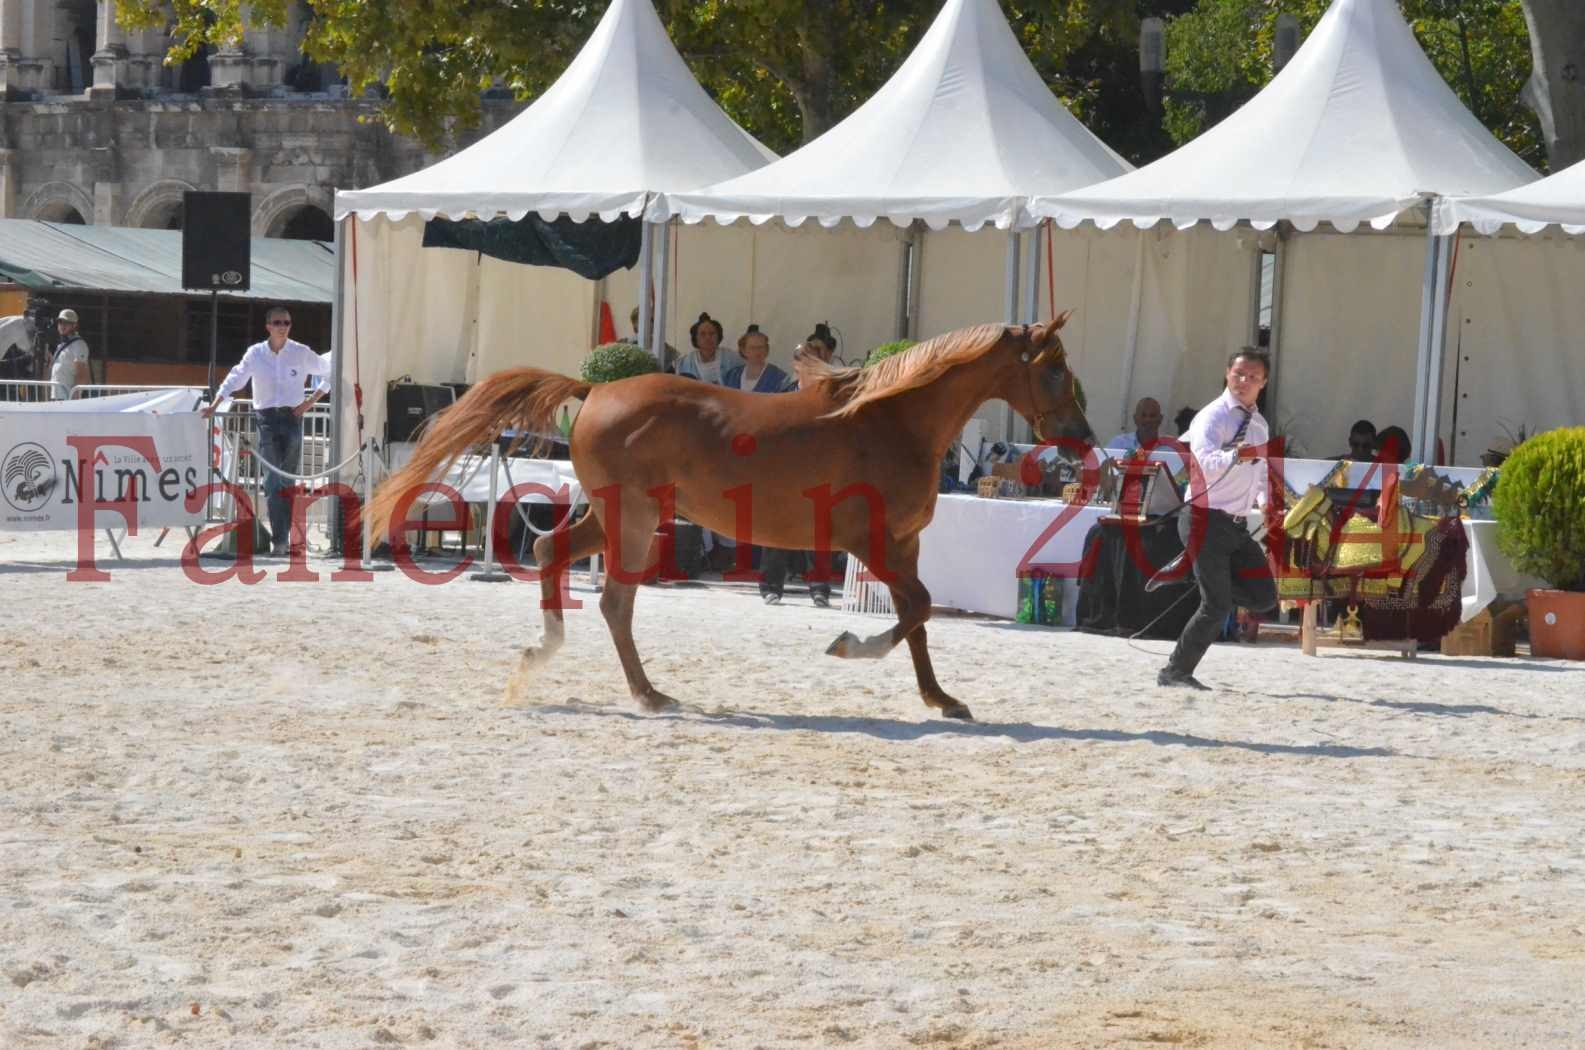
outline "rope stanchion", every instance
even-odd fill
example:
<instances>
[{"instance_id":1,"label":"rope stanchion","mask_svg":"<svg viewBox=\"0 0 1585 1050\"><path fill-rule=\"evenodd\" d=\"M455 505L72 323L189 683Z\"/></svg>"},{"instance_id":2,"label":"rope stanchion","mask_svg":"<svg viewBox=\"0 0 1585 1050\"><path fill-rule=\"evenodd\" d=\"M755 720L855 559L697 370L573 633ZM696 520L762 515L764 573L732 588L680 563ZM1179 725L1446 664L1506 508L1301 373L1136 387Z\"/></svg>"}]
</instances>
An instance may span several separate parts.
<instances>
[{"instance_id":1,"label":"rope stanchion","mask_svg":"<svg viewBox=\"0 0 1585 1050\"><path fill-rule=\"evenodd\" d=\"M583 500L569 505L565 516L549 528L541 530L534 525L520 499L513 503L516 512L528 531L537 536L549 535L558 529L570 524L577 507L587 502ZM589 568L590 586L599 589L601 554L595 553L589 558ZM515 491L516 487L511 471L510 458L502 460L510 491Z\"/></svg>"},{"instance_id":2,"label":"rope stanchion","mask_svg":"<svg viewBox=\"0 0 1585 1050\"><path fill-rule=\"evenodd\" d=\"M489 485L486 504L487 508L484 526L484 561L482 570L469 575L470 580L478 582L504 582L512 579L507 573L497 569L494 548L494 524L497 508L497 482L501 463L500 444L499 440L491 442Z\"/></svg>"},{"instance_id":3,"label":"rope stanchion","mask_svg":"<svg viewBox=\"0 0 1585 1050\"><path fill-rule=\"evenodd\" d=\"M517 500L515 506L517 511L526 528L536 536L543 536L551 534L564 525L569 524L572 515L578 504L570 505L566 516L561 520L547 529L540 529L534 525L523 507L522 500ZM503 465L507 478L509 489L515 490L515 483L512 477L510 460L502 460Z\"/></svg>"},{"instance_id":4,"label":"rope stanchion","mask_svg":"<svg viewBox=\"0 0 1585 1050\"><path fill-rule=\"evenodd\" d=\"M360 569L364 571L393 571L395 567L394 561L375 563L371 556L373 536L367 514L360 514L361 545ZM364 509L372 503L375 471L375 443L371 440L364 442L360 450L364 457L362 473L363 486L362 491Z\"/></svg>"},{"instance_id":5,"label":"rope stanchion","mask_svg":"<svg viewBox=\"0 0 1585 1050\"><path fill-rule=\"evenodd\" d=\"M239 438L260 465L279 477L298 482L310 482L328 479L330 476L338 473L362 455L363 451L361 447L341 463L314 474L300 475L284 471L272 464L260 454L256 448L251 447L251 441L244 435Z\"/></svg>"}]
</instances>

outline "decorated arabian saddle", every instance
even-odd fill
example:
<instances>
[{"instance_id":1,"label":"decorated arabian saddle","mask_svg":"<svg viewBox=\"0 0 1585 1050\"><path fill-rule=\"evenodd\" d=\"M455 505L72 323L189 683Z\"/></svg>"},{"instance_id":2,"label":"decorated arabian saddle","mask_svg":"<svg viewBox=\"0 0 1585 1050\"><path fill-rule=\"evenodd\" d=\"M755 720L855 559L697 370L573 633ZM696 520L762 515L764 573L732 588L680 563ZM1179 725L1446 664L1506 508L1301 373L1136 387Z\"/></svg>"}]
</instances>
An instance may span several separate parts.
<instances>
[{"instance_id":1,"label":"decorated arabian saddle","mask_svg":"<svg viewBox=\"0 0 1585 1050\"><path fill-rule=\"evenodd\" d=\"M1350 607L1344 619L1366 639L1417 638L1428 643L1435 641L1459 623L1468 544L1457 510L1458 487L1423 467L1399 480L1396 471L1388 470L1377 505L1368 512L1355 505L1362 494L1338 487L1350 465L1343 461L1321 484L1312 486L1285 516L1283 537L1270 537L1279 597L1286 599L1340 599ZM1442 512L1439 516L1418 515L1403 505L1400 497L1436 504Z\"/></svg>"}]
</instances>

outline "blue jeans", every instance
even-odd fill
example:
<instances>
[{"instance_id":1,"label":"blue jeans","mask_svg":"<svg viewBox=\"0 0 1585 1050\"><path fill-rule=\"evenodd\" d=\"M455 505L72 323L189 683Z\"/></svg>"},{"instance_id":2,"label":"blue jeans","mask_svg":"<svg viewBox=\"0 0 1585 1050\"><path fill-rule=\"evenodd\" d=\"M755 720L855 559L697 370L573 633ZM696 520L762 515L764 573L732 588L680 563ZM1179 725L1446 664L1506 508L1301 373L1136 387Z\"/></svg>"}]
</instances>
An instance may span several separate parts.
<instances>
[{"instance_id":1,"label":"blue jeans","mask_svg":"<svg viewBox=\"0 0 1585 1050\"><path fill-rule=\"evenodd\" d=\"M287 473L296 474L301 472L302 423L289 408L259 410L257 414L258 434L258 453L266 462ZM290 533L291 515L291 502L289 490L297 484L265 469L263 483L272 543L278 547L287 544Z\"/></svg>"}]
</instances>

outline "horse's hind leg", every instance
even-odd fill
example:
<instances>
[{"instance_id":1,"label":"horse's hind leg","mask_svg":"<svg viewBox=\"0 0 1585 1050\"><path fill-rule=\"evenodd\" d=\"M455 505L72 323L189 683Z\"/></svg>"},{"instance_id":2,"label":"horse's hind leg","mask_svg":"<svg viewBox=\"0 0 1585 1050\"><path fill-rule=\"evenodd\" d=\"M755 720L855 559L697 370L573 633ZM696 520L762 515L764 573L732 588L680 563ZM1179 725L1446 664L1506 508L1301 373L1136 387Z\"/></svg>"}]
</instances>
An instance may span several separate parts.
<instances>
[{"instance_id":1,"label":"horse's hind leg","mask_svg":"<svg viewBox=\"0 0 1585 1050\"><path fill-rule=\"evenodd\" d=\"M921 695L928 706L939 710L947 717L971 720L973 716L966 706L946 693L936 680L928 651L925 623L929 618L931 609L929 592L917 577L918 540L914 537L908 540L889 544L886 553L886 568L895 574L889 584L894 606L899 618L898 623L890 630L862 639L849 632L843 632L827 649L828 654L844 658L864 658L877 659L886 655L901 641L907 641L914 664Z\"/></svg>"},{"instance_id":2,"label":"horse's hind leg","mask_svg":"<svg viewBox=\"0 0 1585 1050\"><path fill-rule=\"evenodd\" d=\"M632 635L632 618L639 579L659 566L648 563L659 515L659 508L653 498L624 489L614 535L609 535L607 541L608 574L600 605L633 696L646 711L659 711L675 705L676 701L655 689L645 672ZM602 515L609 521L610 515L608 507Z\"/></svg>"},{"instance_id":3,"label":"horse's hind leg","mask_svg":"<svg viewBox=\"0 0 1585 1050\"><path fill-rule=\"evenodd\" d=\"M591 511L571 526L564 537L553 533L537 537L533 549L540 576L544 622L543 640L538 648L526 647L508 688L508 698L513 701L520 700L527 676L550 660L564 642L564 624L562 586L573 562L599 552L604 544L604 532L598 519Z\"/></svg>"},{"instance_id":4,"label":"horse's hind leg","mask_svg":"<svg viewBox=\"0 0 1585 1050\"><path fill-rule=\"evenodd\" d=\"M921 695L928 706L938 709L945 717L972 720L973 716L968 707L945 692L936 680L927 647L927 630L923 623L906 636L913 660ZM925 603L928 611L928 592L925 592Z\"/></svg>"}]
</instances>

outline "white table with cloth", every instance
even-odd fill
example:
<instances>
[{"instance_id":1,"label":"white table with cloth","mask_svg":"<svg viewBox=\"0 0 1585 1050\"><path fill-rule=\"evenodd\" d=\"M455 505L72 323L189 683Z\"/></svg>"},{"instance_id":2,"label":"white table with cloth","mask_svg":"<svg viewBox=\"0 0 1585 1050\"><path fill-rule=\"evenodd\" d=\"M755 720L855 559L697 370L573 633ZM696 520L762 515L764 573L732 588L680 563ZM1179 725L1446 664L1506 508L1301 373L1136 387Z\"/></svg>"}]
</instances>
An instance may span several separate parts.
<instances>
[{"instance_id":1,"label":"white table with cloth","mask_svg":"<svg viewBox=\"0 0 1585 1050\"><path fill-rule=\"evenodd\" d=\"M570 461L504 457L495 481L496 500L501 501L513 487L533 483L557 491L563 483L568 486L569 501L574 508L583 502L583 493ZM490 456L466 455L457 459L442 477L433 479L457 491L465 503L487 503L489 499ZM412 459L414 443L393 441L389 447L388 464L393 473ZM553 501L538 491L519 491L518 502L549 504ZM421 499L426 503L444 502L447 497L441 494L428 494Z\"/></svg>"},{"instance_id":2,"label":"white table with cloth","mask_svg":"<svg viewBox=\"0 0 1585 1050\"><path fill-rule=\"evenodd\" d=\"M1104 506L1071 507L1057 499L986 499L964 494L944 494L938 497L934 518L920 537L919 574L935 605L1014 619L1017 611L1017 568L1027 554L1032 565L1069 565L1068 572L1055 574L1076 580L1085 537L1098 520L1112 511ZM1060 520L1054 533L1040 542L1044 532ZM1064 602L1071 617L1072 598Z\"/></svg>"},{"instance_id":3,"label":"white table with cloth","mask_svg":"<svg viewBox=\"0 0 1585 1050\"><path fill-rule=\"evenodd\" d=\"M1467 570L1462 589L1462 622L1467 622L1498 598L1519 600L1529 588L1545 588L1547 584L1537 578L1520 573L1499 549L1496 542L1498 523L1492 520L1466 520L1462 523L1469 542Z\"/></svg>"},{"instance_id":4,"label":"white table with cloth","mask_svg":"<svg viewBox=\"0 0 1585 1050\"><path fill-rule=\"evenodd\" d=\"M522 488L533 483L557 494L564 484L567 488L567 504L574 509L584 502L584 494L570 461L503 457L495 477L494 496L499 516L500 504L517 487L516 503L549 505L560 501L539 490ZM464 455L451 464L443 475L433 480L454 490L465 504L488 506L491 499L491 457L487 455ZM446 506L451 497L449 492L428 492L418 498L410 515L415 513L425 521L436 506ZM388 466L394 472L411 460L415 445L408 442L391 442L388 448ZM519 560L526 556L526 550L516 553ZM449 519L450 511L441 511L443 517ZM530 531L539 532L538 528L530 526Z\"/></svg>"},{"instance_id":5,"label":"white table with cloth","mask_svg":"<svg viewBox=\"0 0 1585 1050\"><path fill-rule=\"evenodd\" d=\"M935 605L1013 619L1017 609L1017 567L1028 553L1033 564L1066 563L1076 567L1083 554L1083 542L1093 524L1111 511L1105 507L1080 507L1035 551L1030 550L1046 528L1067 510L1067 504L1055 499L987 499L961 494L940 495L934 519L921 536L919 573ZM1498 598L1521 599L1528 588L1547 586L1544 582L1518 572L1496 545L1497 522L1465 519L1463 525L1469 544L1467 569L1462 589L1462 621L1468 621Z\"/></svg>"}]
</instances>

